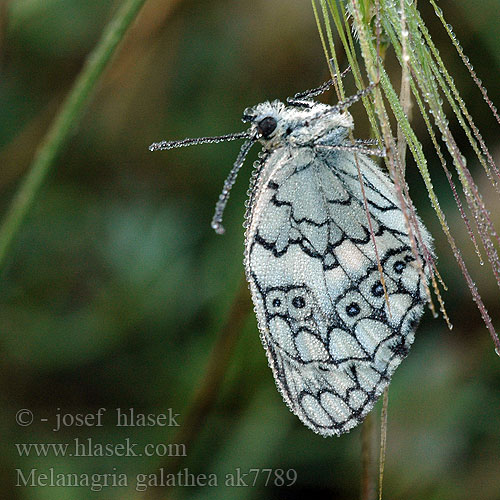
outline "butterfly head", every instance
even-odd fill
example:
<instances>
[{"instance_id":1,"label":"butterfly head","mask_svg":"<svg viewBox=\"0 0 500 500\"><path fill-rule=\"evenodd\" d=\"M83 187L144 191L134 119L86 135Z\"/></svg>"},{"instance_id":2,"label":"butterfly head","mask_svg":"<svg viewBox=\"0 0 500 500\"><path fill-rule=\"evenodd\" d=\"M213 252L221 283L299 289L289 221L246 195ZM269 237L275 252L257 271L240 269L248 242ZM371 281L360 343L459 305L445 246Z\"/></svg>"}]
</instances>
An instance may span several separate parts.
<instances>
[{"instance_id":1,"label":"butterfly head","mask_svg":"<svg viewBox=\"0 0 500 500\"><path fill-rule=\"evenodd\" d=\"M251 124L249 132L250 136L258 140L267 148L274 148L288 143L300 146L311 145L318 142L326 141L330 144L340 144L347 137L349 130L353 128L353 121L350 114L328 105L311 101L311 107L287 106L278 100L259 104L244 111L242 120Z\"/></svg>"}]
</instances>

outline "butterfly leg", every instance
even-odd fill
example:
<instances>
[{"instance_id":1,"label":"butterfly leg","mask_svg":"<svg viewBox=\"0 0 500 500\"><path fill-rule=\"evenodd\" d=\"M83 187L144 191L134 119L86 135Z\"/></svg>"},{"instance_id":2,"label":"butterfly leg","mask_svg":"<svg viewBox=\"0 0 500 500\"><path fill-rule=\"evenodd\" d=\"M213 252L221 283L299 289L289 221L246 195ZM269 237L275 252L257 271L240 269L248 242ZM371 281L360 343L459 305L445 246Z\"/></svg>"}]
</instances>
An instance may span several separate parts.
<instances>
[{"instance_id":1,"label":"butterfly leg","mask_svg":"<svg viewBox=\"0 0 500 500\"><path fill-rule=\"evenodd\" d=\"M304 107L310 108L313 103L311 99L316 96L321 94L327 91L333 84L335 79L339 78L335 75L334 79L331 79L316 88L301 92L296 94L292 97L287 98L287 103L293 106ZM340 77L341 79L351 70L350 65L341 73Z\"/></svg>"}]
</instances>

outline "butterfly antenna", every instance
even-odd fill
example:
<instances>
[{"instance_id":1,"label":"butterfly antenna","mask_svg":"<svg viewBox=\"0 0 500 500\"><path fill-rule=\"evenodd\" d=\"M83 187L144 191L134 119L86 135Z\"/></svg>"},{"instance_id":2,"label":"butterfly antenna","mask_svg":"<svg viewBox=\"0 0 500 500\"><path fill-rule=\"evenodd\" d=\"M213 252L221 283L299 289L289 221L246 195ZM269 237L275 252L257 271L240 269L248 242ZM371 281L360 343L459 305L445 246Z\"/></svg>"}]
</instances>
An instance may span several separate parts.
<instances>
[{"instance_id":1,"label":"butterfly antenna","mask_svg":"<svg viewBox=\"0 0 500 500\"><path fill-rule=\"evenodd\" d=\"M182 140L172 141L163 141L151 144L149 147L149 151L166 150L193 145L208 143L215 143L240 139L251 137L248 132L242 132L240 133L234 133L220 136L212 137L191 138L187 138Z\"/></svg>"},{"instance_id":2,"label":"butterfly antenna","mask_svg":"<svg viewBox=\"0 0 500 500\"><path fill-rule=\"evenodd\" d=\"M222 224L223 213L229 199L230 191L236 180L239 171L243 164L250 149L255 142L255 138L251 138L243 144L236 160L224 183L223 188L215 207L215 212L211 224L211 226L217 234L223 234L225 230ZM248 134L243 137L249 137Z\"/></svg>"}]
</instances>

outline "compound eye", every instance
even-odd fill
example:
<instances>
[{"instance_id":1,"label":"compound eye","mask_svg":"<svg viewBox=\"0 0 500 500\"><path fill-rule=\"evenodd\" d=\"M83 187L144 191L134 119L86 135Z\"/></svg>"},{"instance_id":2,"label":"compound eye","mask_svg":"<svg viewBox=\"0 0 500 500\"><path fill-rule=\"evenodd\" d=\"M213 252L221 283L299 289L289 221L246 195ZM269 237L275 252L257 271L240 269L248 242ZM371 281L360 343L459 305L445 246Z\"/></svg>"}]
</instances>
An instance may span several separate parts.
<instances>
[{"instance_id":1,"label":"compound eye","mask_svg":"<svg viewBox=\"0 0 500 500\"><path fill-rule=\"evenodd\" d=\"M263 119L257 124L257 128L262 137L267 138L273 133L277 126L277 121L272 117L267 117Z\"/></svg>"}]
</instances>

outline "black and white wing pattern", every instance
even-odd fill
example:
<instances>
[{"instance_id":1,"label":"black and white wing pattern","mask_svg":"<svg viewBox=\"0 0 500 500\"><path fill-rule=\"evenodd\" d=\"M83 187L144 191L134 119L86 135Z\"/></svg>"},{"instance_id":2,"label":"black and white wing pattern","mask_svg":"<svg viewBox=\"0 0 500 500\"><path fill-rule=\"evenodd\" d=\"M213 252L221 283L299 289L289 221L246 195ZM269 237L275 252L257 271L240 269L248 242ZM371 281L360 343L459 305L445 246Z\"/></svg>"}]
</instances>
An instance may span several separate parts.
<instances>
[{"instance_id":1,"label":"black and white wing pattern","mask_svg":"<svg viewBox=\"0 0 500 500\"><path fill-rule=\"evenodd\" d=\"M426 301L425 285L412 252L404 217L396 197L393 182L364 154L356 153L361 172L374 235L388 293L389 311L382 286L353 152L323 149L317 146L299 147L285 143L264 154L251 186L246 226L245 265L263 344L278 387L289 408L312 430L326 436L344 433L361 422L374 405L397 367L407 354ZM419 231L426 246L431 248L431 237L419 221Z\"/></svg>"},{"instance_id":2,"label":"black and white wing pattern","mask_svg":"<svg viewBox=\"0 0 500 500\"><path fill-rule=\"evenodd\" d=\"M424 309L428 272L422 272L413 254L404 215L395 195L396 188L390 179L363 153L366 149L347 139L355 123L346 108L367 94L373 85L333 106L313 101L313 97L328 89L333 80L313 90L297 94L285 104L279 101L267 101L244 110L243 121L251 124L247 131L223 136L154 143L149 148L154 150L239 139L246 139L227 178L216 206L212 226L218 234L223 234L222 215L237 174L253 144L259 142L265 147L252 177L246 214L245 266L263 344L279 390L291 410L311 429L325 436L342 434L361 422L373 406L413 342L416 327ZM432 240L420 220L416 218L417 249L422 263L432 257ZM378 266L378 260L382 267L385 291Z\"/></svg>"}]
</instances>

